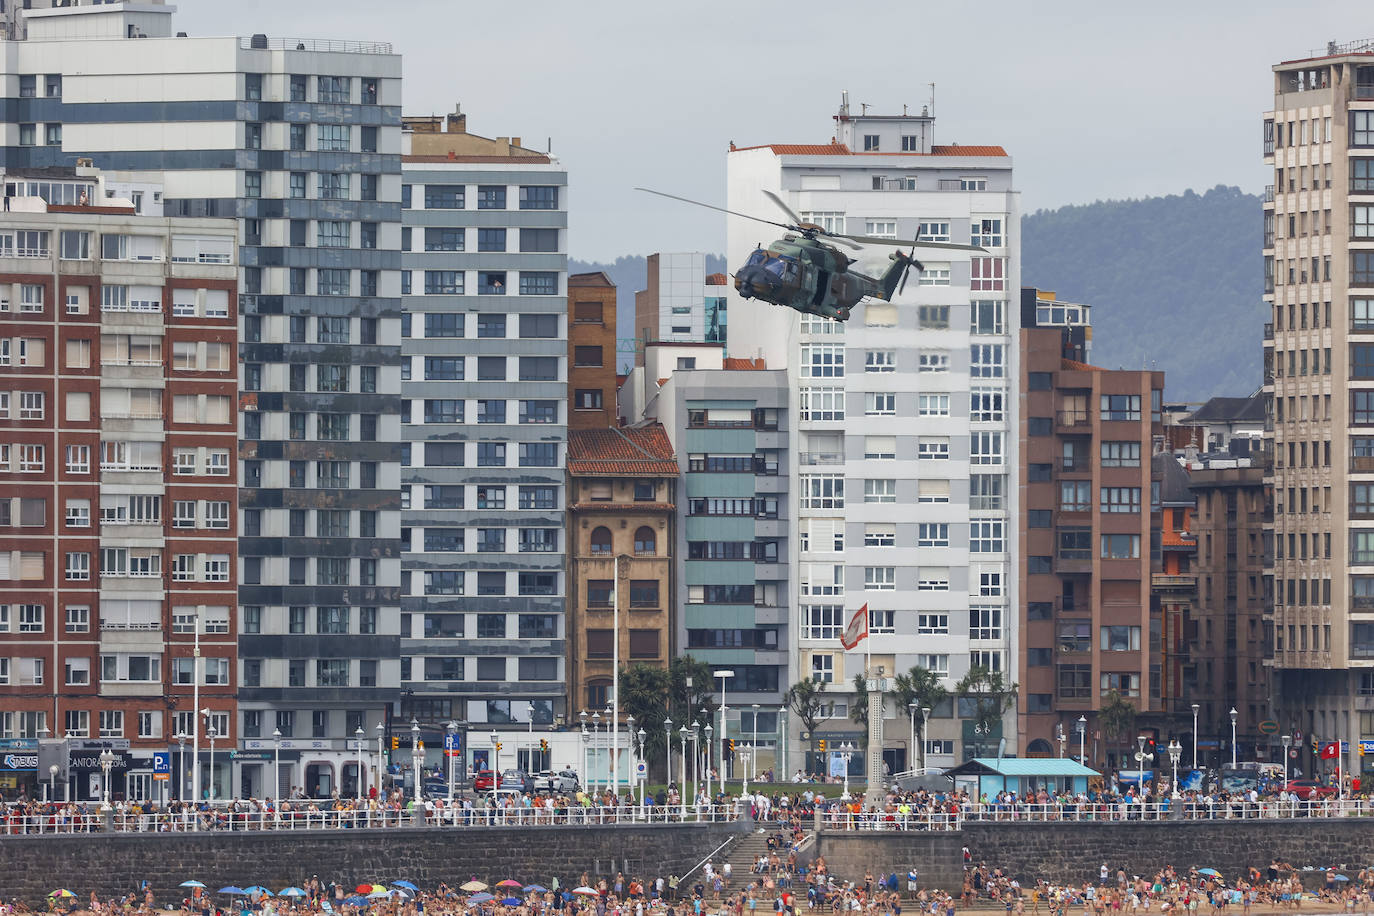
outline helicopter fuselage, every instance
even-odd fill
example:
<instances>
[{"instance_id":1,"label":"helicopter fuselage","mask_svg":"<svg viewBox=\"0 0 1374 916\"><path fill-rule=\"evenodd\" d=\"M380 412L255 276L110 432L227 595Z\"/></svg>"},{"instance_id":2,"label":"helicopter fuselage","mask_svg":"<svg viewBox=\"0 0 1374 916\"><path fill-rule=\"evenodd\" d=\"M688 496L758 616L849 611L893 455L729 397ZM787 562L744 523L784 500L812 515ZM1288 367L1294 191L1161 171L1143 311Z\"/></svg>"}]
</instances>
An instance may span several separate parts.
<instances>
[{"instance_id":1,"label":"helicopter fuselage","mask_svg":"<svg viewBox=\"0 0 1374 916\"><path fill-rule=\"evenodd\" d=\"M736 272L735 287L743 298L753 298L839 321L847 320L853 306L866 297L890 299L891 291L887 275L897 276L904 264L904 256L894 256L895 263L881 280L850 270L851 259L834 247L804 236L789 236L751 253L745 264Z\"/></svg>"}]
</instances>

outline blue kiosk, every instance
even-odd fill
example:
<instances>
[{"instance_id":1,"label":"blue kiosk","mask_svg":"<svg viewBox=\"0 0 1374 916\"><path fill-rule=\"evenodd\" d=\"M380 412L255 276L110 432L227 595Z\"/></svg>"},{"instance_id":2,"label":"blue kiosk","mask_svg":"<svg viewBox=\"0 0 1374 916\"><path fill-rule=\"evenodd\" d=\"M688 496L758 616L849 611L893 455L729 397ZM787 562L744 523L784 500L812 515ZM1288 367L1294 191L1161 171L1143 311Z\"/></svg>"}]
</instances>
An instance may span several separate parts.
<instances>
[{"instance_id":1,"label":"blue kiosk","mask_svg":"<svg viewBox=\"0 0 1374 916\"><path fill-rule=\"evenodd\" d=\"M1101 774L1071 759L1063 758L1000 758L976 757L945 771L944 775L954 779L956 786L966 786L979 797L985 793L990 796L1005 790L1019 794L1044 788L1049 792L1067 791L1076 793L1089 791L1090 784L1101 785Z\"/></svg>"}]
</instances>

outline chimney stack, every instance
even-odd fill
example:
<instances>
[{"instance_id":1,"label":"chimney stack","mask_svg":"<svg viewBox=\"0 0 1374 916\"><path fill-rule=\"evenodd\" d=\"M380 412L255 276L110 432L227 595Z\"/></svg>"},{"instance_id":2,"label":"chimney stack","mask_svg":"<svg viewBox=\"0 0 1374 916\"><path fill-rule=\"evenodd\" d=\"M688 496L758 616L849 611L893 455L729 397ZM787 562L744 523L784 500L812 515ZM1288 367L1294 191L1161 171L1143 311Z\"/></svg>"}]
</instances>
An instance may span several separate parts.
<instances>
[{"instance_id":1,"label":"chimney stack","mask_svg":"<svg viewBox=\"0 0 1374 916\"><path fill-rule=\"evenodd\" d=\"M447 132L452 133L466 134L466 115L461 112L461 104L455 104L455 111L447 116Z\"/></svg>"}]
</instances>

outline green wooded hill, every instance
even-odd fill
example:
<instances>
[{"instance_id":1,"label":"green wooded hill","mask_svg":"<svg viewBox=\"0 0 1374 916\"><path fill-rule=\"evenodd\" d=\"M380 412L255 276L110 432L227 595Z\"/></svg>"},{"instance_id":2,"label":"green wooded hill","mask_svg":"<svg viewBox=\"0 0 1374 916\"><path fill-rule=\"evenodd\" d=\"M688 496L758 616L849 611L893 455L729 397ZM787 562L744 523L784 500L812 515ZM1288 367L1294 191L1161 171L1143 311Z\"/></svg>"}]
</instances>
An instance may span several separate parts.
<instances>
[{"instance_id":1,"label":"green wooded hill","mask_svg":"<svg viewBox=\"0 0 1374 916\"><path fill-rule=\"evenodd\" d=\"M1091 361L1106 368L1164 370L1167 401L1200 401L1215 395L1248 396L1261 382L1263 324L1268 320L1262 299L1262 204L1260 196L1245 194L1235 187L1218 186L1201 195L1189 190L1180 195L1095 203L1040 211L1022 217L1022 285L1054 290L1062 299L1091 304L1094 330Z\"/></svg>"}]
</instances>

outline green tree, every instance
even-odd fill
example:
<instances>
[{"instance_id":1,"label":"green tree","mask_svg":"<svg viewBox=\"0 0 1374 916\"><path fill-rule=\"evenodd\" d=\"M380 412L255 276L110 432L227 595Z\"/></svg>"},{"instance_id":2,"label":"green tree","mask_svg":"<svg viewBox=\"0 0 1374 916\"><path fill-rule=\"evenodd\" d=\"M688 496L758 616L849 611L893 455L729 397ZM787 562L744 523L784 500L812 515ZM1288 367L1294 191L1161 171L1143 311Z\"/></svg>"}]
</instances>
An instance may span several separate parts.
<instances>
[{"instance_id":1,"label":"green tree","mask_svg":"<svg viewBox=\"0 0 1374 916\"><path fill-rule=\"evenodd\" d=\"M690 729L695 721L703 725L709 722L718 705L715 699L712 667L688 654L671 658L668 670L668 683L665 694L675 730L684 725Z\"/></svg>"},{"instance_id":2,"label":"green tree","mask_svg":"<svg viewBox=\"0 0 1374 916\"><path fill-rule=\"evenodd\" d=\"M634 716L633 731L644 729L645 761L652 767L664 762L666 746L664 738L663 723L668 714L667 699L669 695L670 671L652 665L638 663L621 669L620 678L620 709L623 723L628 727L628 716ZM629 746L633 747L636 735L631 735Z\"/></svg>"},{"instance_id":3,"label":"green tree","mask_svg":"<svg viewBox=\"0 0 1374 916\"><path fill-rule=\"evenodd\" d=\"M915 664L906 672L897 674L894 678L894 696L899 714L903 709L909 712L913 703L918 708L933 710L949 697L949 691L944 687L941 677L928 669ZM924 761L924 753L918 754L916 748L910 749L911 758L908 762L908 767L915 767L919 761ZM929 723L923 719L920 728L921 742L924 743Z\"/></svg>"},{"instance_id":4,"label":"green tree","mask_svg":"<svg viewBox=\"0 0 1374 916\"><path fill-rule=\"evenodd\" d=\"M849 718L861 727L861 738L862 746L867 748L869 737L869 692L867 684L867 679L863 673L854 674L853 682L855 697L849 711Z\"/></svg>"},{"instance_id":5,"label":"green tree","mask_svg":"<svg viewBox=\"0 0 1374 916\"><path fill-rule=\"evenodd\" d=\"M786 706L798 719L809 736L809 746L814 758L817 726L820 720L824 700L825 682L804 677L787 689L785 696Z\"/></svg>"},{"instance_id":6,"label":"green tree","mask_svg":"<svg viewBox=\"0 0 1374 916\"><path fill-rule=\"evenodd\" d=\"M984 666L973 666L955 686L955 694L972 702L972 718L976 735L991 735L994 728L1000 725L1006 713L1014 706L1019 685L1006 682L1001 671L994 671Z\"/></svg>"},{"instance_id":7,"label":"green tree","mask_svg":"<svg viewBox=\"0 0 1374 916\"><path fill-rule=\"evenodd\" d=\"M1133 733L1137 710L1133 703L1121 695L1117 689L1110 689L1106 695L1098 712L1100 723L1104 738L1113 741L1117 741Z\"/></svg>"}]
</instances>

